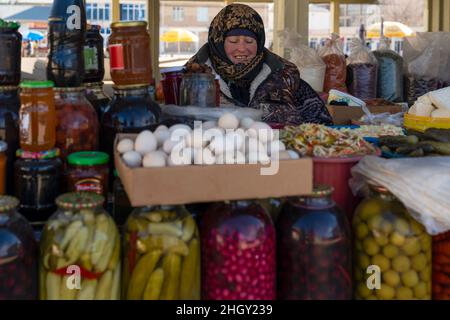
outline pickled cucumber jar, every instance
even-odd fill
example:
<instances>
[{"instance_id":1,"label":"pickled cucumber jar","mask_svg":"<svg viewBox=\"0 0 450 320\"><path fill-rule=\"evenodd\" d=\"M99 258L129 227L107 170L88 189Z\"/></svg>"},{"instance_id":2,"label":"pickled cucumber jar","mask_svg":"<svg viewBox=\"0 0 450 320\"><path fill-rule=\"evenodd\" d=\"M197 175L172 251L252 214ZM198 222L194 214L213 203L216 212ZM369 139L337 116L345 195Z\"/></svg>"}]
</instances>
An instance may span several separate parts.
<instances>
[{"instance_id":1,"label":"pickled cucumber jar","mask_svg":"<svg viewBox=\"0 0 450 320\"><path fill-rule=\"evenodd\" d=\"M208 300L273 300L276 296L276 261L275 232L273 222L266 209L256 201L230 201L211 205L202 218L200 230L202 249L202 298Z\"/></svg>"},{"instance_id":2,"label":"pickled cucumber jar","mask_svg":"<svg viewBox=\"0 0 450 320\"><path fill-rule=\"evenodd\" d=\"M104 197L94 193L66 193L56 199L58 209L45 225L41 240L40 251L39 287L40 300L115 300L120 299L120 286L121 264L120 254L121 246L118 230L111 217L103 208Z\"/></svg>"},{"instance_id":3,"label":"pickled cucumber jar","mask_svg":"<svg viewBox=\"0 0 450 320\"><path fill-rule=\"evenodd\" d=\"M150 206L135 209L128 219L125 228L123 274L122 298L130 300L198 300L200 296L200 250L199 235L196 223L192 217L183 206Z\"/></svg>"},{"instance_id":4,"label":"pickled cucumber jar","mask_svg":"<svg viewBox=\"0 0 450 320\"><path fill-rule=\"evenodd\" d=\"M0 300L32 300L38 298L37 284L38 280L37 273L37 263L38 247L34 237L32 228L26 219L18 213L17 209L19 202L17 198L6 196L0 196Z\"/></svg>"},{"instance_id":5,"label":"pickled cucumber jar","mask_svg":"<svg viewBox=\"0 0 450 320\"><path fill-rule=\"evenodd\" d=\"M353 229L355 234L354 247L354 273L357 299L407 300L414 299L431 299L431 257L432 243L431 238L426 232L424 227L412 218L403 204L384 187L376 186L371 186L371 195L362 202L356 210L353 222ZM380 283L376 282L379 274Z\"/></svg>"},{"instance_id":6,"label":"pickled cucumber jar","mask_svg":"<svg viewBox=\"0 0 450 320\"><path fill-rule=\"evenodd\" d=\"M289 199L284 205L277 222L278 288L277 298L284 300L352 300L351 259L351 249L352 245L350 231L350 225L345 214L332 199L334 188L327 186L317 186L311 195Z\"/></svg>"}]
</instances>

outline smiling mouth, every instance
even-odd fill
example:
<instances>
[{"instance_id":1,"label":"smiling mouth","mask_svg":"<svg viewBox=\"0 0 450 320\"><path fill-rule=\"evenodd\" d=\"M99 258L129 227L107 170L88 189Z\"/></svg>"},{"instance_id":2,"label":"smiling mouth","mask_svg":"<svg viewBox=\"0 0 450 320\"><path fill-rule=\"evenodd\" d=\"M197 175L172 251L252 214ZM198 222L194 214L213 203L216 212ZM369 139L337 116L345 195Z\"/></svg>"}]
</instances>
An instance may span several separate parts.
<instances>
[{"instance_id":1,"label":"smiling mouth","mask_svg":"<svg viewBox=\"0 0 450 320\"><path fill-rule=\"evenodd\" d=\"M246 61L248 60L248 56L244 56L240 55L241 56L234 56L235 59L239 61Z\"/></svg>"}]
</instances>

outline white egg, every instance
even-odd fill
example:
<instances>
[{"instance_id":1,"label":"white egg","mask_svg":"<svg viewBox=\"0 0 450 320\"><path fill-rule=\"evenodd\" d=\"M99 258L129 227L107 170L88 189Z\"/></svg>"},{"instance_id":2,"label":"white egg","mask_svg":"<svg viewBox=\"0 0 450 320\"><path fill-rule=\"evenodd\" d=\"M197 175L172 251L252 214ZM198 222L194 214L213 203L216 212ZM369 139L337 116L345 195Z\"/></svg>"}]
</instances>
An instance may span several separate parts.
<instances>
[{"instance_id":1,"label":"white egg","mask_svg":"<svg viewBox=\"0 0 450 320\"><path fill-rule=\"evenodd\" d=\"M167 162L168 156L168 155L161 147L160 149L156 150L161 153L161 156L162 154L165 158Z\"/></svg>"},{"instance_id":2,"label":"white egg","mask_svg":"<svg viewBox=\"0 0 450 320\"><path fill-rule=\"evenodd\" d=\"M175 147L174 147L169 158L170 158L171 162L174 166L184 166L191 165L192 163L192 159L193 155L192 150L191 148L184 148L177 146Z\"/></svg>"},{"instance_id":3,"label":"white egg","mask_svg":"<svg viewBox=\"0 0 450 320\"><path fill-rule=\"evenodd\" d=\"M128 167L133 168L140 167L142 163L142 156L139 152L133 151L129 151L122 155L123 160L126 164Z\"/></svg>"},{"instance_id":4,"label":"white egg","mask_svg":"<svg viewBox=\"0 0 450 320\"><path fill-rule=\"evenodd\" d=\"M264 143L267 143L273 140L275 136L273 129L267 124L262 122L256 122L252 124L252 126L247 130L247 134L251 137L257 138L259 140Z\"/></svg>"},{"instance_id":5,"label":"white egg","mask_svg":"<svg viewBox=\"0 0 450 320\"><path fill-rule=\"evenodd\" d=\"M157 149L157 140L153 134L153 133L147 130L143 130L137 137L135 143L135 151L141 153L141 155L143 155L149 152L154 151Z\"/></svg>"},{"instance_id":6,"label":"white egg","mask_svg":"<svg viewBox=\"0 0 450 320\"><path fill-rule=\"evenodd\" d=\"M207 148L199 150L198 150L195 156L194 163L194 164L201 165L213 165L216 163L216 159L212 152Z\"/></svg>"},{"instance_id":7,"label":"white egg","mask_svg":"<svg viewBox=\"0 0 450 320\"><path fill-rule=\"evenodd\" d=\"M271 160L289 160L291 159L290 155L288 151L279 151L281 152L274 153L270 156Z\"/></svg>"},{"instance_id":8,"label":"white egg","mask_svg":"<svg viewBox=\"0 0 450 320\"><path fill-rule=\"evenodd\" d=\"M248 129L253 125L255 121L252 119L248 117L246 117L242 119L241 118L240 127L244 129Z\"/></svg>"},{"instance_id":9,"label":"white egg","mask_svg":"<svg viewBox=\"0 0 450 320\"><path fill-rule=\"evenodd\" d=\"M224 129L237 129L239 126L239 119L233 114L229 113L225 113L219 118L218 123L219 127L223 128Z\"/></svg>"},{"instance_id":10,"label":"white egg","mask_svg":"<svg viewBox=\"0 0 450 320\"><path fill-rule=\"evenodd\" d=\"M177 130L181 130L188 131L188 132L192 131L191 127L185 124L176 124L172 126L169 129L170 132L172 133Z\"/></svg>"},{"instance_id":11,"label":"white egg","mask_svg":"<svg viewBox=\"0 0 450 320\"><path fill-rule=\"evenodd\" d=\"M164 155L159 151L155 151L148 153L144 156L143 161L143 167L147 168L158 167L165 167L166 165L166 160Z\"/></svg>"},{"instance_id":12,"label":"white egg","mask_svg":"<svg viewBox=\"0 0 450 320\"><path fill-rule=\"evenodd\" d=\"M185 142L183 141L175 141L170 138L164 142L164 143L162 148L165 153L169 155L170 155L174 147L179 145L179 146L183 147L185 146Z\"/></svg>"},{"instance_id":13,"label":"white egg","mask_svg":"<svg viewBox=\"0 0 450 320\"><path fill-rule=\"evenodd\" d=\"M186 142L186 146L188 147L197 148L195 149L203 148L206 144L207 143L203 138L203 131L200 129L194 129L192 132L185 137Z\"/></svg>"},{"instance_id":14,"label":"white egg","mask_svg":"<svg viewBox=\"0 0 450 320\"><path fill-rule=\"evenodd\" d=\"M271 141L271 142L267 144L267 147L268 155L272 156L272 155L286 150L286 148L283 142L279 140L274 140L276 141Z\"/></svg>"},{"instance_id":15,"label":"white egg","mask_svg":"<svg viewBox=\"0 0 450 320\"><path fill-rule=\"evenodd\" d=\"M164 125L159 125L161 126L158 126L154 132L162 130L169 130L169 128L168 127Z\"/></svg>"},{"instance_id":16,"label":"white egg","mask_svg":"<svg viewBox=\"0 0 450 320\"><path fill-rule=\"evenodd\" d=\"M218 125L216 121L207 121L202 124L202 129L205 131L209 129L216 128Z\"/></svg>"},{"instance_id":17,"label":"white egg","mask_svg":"<svg viewBox=\"0 0 450 320\"><path fill-rule=\"evenodd\" d=\"M287 151L289 154L291 159L295 160L300 159L300 157L298 153L296 151L292 150L287 150Z\"/></svg>"},{"instance_id":18,"label":"white egg","mask_svg":"<svg viewBox=\"0 0 450 320\"><path fill-rule=\"evenodd\" d=\"M164 143L170 136L170 131L167 129L159 129L161 130L157 130L153 133L157 141L158 147L161 147Z\"/></svg>"},{"instance_id":19,"label":"white egg","mask_svg":"<svg viewBox=\"0 0 450 320\"><path fill-rule=\"evenodd\" d=\"M134 149L134 142L130 139L123 139L118 143L117 147L117 151L121 154L125 153L129 151L133 151Z\"/></svg>"}]
</instances>

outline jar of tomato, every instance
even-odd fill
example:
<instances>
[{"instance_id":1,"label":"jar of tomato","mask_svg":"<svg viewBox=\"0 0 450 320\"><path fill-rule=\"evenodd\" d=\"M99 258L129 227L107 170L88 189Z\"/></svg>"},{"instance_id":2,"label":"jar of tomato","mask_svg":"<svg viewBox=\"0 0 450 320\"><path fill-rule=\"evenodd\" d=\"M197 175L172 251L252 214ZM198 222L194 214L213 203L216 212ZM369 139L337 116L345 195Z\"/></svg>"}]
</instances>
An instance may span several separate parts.
<instances>
[{"instance_id":1,"label":"jar of tomato","mask_svg":"<svg viewBox=\"0 0 450 320\"><path fill-rule=\"evenodd\" d=\"M86 151L84 152L79 152L73 153L68 156L68 160L69 166L67 175L68 189L69 192L91 192L103 195L107 200L108 192L108 184L109 168L108 170L109 155L103 152L92 152Z\"/></svg>"},{"instance_id":2,"label":"jar of tomato","mask_svg":"<svg viewBox=\"0 0 450 320\"><path fill-rule=\"evenodd\" d=\"M55 88L55 99L57 123L56 132L56 145L61 151L61 157L64 161L69 154L80 151L94 151L98 149L99 124L97 115L94 109L84 95L84 88L80 87L76 88Z\"/></svg>"},{"instance_id":3,"label":"jar of tomato","mask_svg":"<svg viewBox=\"0 0 450 320\"><path fill-rule=\"evenodd\" d=\"M20 96L21 104L19 118L20 116L20 145L23 150L34 152L46 151L54 148L56 140L56 116L53 86L53 82L49 81L25 81L21 83L21 92Z\"/></svg>"},{"instance_id":4,"label":"jar of tomato","mask_svg":"<svg viewBox=\"0 0 450 320\"><path fill-rule=\"evenodd\" d=\"M203 214L200 228L202 251L202 298L208 300L274 300L276 295L276 250L274 225L267 211L255 201L233 201L214 204Z\"/></svg>"},{"instance_id":5,"label":"jar of tomato","mask_svg":"<svg viewBox=\"0 0 450 320\"><path fill-rule=\"evenodd\" d=\"M112 31L108 43L108 47L110 58L110 71L113 82L117 85L121 85L152 84L152 76L150 44L150 36L147 30L147 22L143 21L112 22L111 27Z\"/></svg>"}]
</instances>

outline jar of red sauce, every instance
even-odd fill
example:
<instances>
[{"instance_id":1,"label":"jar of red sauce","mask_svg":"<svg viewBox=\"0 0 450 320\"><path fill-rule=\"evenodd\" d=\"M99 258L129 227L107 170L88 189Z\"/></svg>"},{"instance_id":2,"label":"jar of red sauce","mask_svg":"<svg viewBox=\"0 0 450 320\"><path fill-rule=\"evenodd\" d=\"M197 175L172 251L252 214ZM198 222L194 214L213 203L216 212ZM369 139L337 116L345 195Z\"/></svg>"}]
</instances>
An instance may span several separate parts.
<instances>
[{"instance_id":1,"label":"jar of red sauce","mask_svg":"<svg viewBox=\"0 0 450 320\"><path fill-rule=\"evenodd\" d=\"M162 78L161 82L162 84L164 95L164 100L166 105L172 104L175 105L180 105L180 87L183 76L184 67L173 67L171 68L166 68L161 70Z\"/></svg>"}]
</instances>

